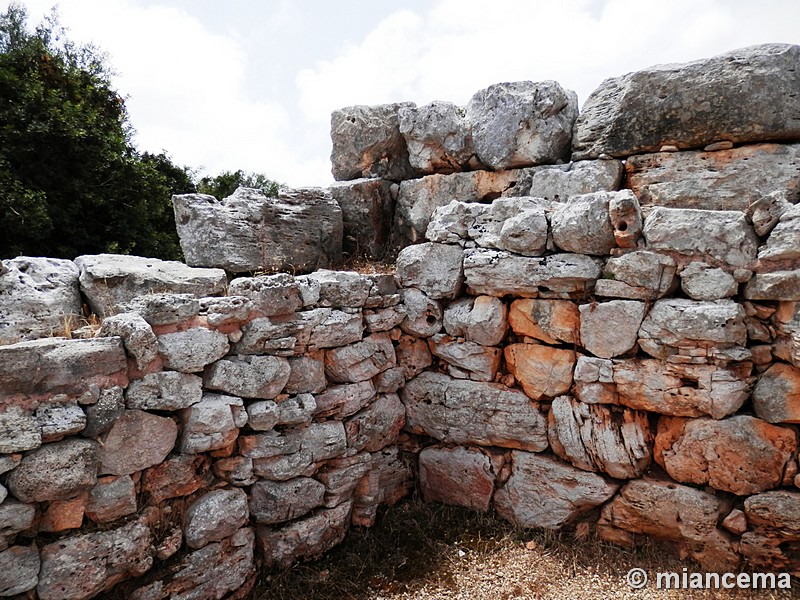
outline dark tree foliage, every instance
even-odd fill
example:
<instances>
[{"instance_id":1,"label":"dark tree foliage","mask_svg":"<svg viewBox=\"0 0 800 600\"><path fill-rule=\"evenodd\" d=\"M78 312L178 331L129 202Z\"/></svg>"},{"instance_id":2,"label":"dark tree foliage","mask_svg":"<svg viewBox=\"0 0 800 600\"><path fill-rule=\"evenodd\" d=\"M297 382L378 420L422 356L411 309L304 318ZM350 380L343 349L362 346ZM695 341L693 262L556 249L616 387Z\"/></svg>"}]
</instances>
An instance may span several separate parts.
<instances>
[{"instance_id":1,"label":"dark tree foliage","mask_svg":"<svg viewBox=\"0 0 800 600\"><path fill-rule=\"evenodd\" d=\"M171 203L171 194L196 191L190 170L174 165L165 154L140 154L134 149L124 100L112 87L104 56L91 46L77 46L65 39L54 18L46 20L31 33L26 27L26 11L14 3L0 17L0 257L35 255L70 258L86 253L115 252L170 259L181 258Z\"/></svg>"},{"instance_id":2,"label":"dark tree foliage","mask_svg":"<svg viewBox=\"0 0 800 600\"><path fill-rule=\"evenodd\" d=\"M240 186L260 189L267 197L277 197L283 185L268 178L263 174L250 173L239 170L234 172L224 171L215 177L205 176L197 184L197 192L215 196L218 200L229 196Z\"/></svg>"}]
</instances>

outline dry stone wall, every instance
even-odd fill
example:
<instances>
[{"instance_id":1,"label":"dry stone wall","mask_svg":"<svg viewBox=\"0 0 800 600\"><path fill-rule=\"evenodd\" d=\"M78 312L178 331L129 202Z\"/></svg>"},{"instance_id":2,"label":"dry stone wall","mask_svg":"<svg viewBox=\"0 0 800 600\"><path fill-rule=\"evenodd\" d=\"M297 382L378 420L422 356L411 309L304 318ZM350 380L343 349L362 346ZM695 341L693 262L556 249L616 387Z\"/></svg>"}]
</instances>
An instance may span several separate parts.
<instances>
[{"instance_id":1,"label":"dry stone wall","mask_svg":"<svg viewBox=\"0 0 800 600\"><path fill-rule=\"evenodd\" d=\"M800 575L798 427L800 423L800 129L800 47L768 44L689 64L652 69L603 82L578 116L575 95L553 82L500 84L477 93L465 108L446 103L346 107L332 115L333 173L340 181L328 190L305 188L272 200L244 188L222 201L200 195L175 196L176 220L189 265L114 255L83 256L73 261L20 257L0 265L0 597L75 600L101 596L157 599L242 597L253 582L259 565L284 565L321 554L342 540L351 525L370 526L379 505L394 503L416 487L425 500L495 511L520 526L556 529L586 524L605 540L632 546L649 537L665 540L709 570L778 570ZM346 255L397 256L392 274L320 270L337 264ZM93 325L74 329L90 311Z\"/></svg>"}]
</instances>

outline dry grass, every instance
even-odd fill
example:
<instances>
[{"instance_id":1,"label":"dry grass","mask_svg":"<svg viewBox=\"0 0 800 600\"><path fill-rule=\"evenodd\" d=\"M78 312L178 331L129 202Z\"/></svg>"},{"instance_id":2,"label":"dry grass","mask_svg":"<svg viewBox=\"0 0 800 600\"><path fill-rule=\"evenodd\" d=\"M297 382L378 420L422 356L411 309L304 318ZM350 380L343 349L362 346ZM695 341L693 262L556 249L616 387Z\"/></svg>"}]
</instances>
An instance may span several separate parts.
<instances>
[{"instance_id":1,"label":"dry grass","mask_svg":"<svg viewBox=\"0 0 800 600\"><path fill-rule=\"evenodd\" d=\"M372 530L353 529L343 544L317 562L300 564L283 571L264 571L249 600L389 600L412 599L420 600L601 599L716 599L720 598L759 599L800 598L800 581L792 581L797 591L743 590L660 590L652 583L642 590L632 590L626 583L625 575L632 568L643 568L653 577L656 571L700 570L696 565L680 561L666 549L654 544L630 552L588 537L579 541L569 534L557 535L517 529L492 515L481 515L462 509L408 502L387 510Z\"/></svg>"}]
</instances>

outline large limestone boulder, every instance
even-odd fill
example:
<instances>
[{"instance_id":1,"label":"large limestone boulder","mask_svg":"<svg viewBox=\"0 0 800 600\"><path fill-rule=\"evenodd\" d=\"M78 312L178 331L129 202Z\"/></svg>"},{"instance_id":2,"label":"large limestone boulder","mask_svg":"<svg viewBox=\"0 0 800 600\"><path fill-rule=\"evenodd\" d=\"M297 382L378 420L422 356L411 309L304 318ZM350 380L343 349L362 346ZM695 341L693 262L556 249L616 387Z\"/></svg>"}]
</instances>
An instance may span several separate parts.
<instances>
[{"instance_id":1,"label":"large limestone boulder","mask_svg":"<svg viewBox=\"0 0 800 600\"><path fill-rule=\"evenodd\" d=\"M81 315L81 301L78 283L79 271L75 264L68 260L45 258L20 257L0 262L0 346L51 335L66 335L76 324Z\"/></svg>"},{"instance_id":2,"label":"large limestone boulder","mask_svg":"<svg viewBox=\"0 0 800 600\"><path fill-rule=\"evenodd\" d=\"M162 462L174 447L178 433L177 424L171 418L158 416L141 410L128 410L116 420L110 430L102 436L98 453L99 465L98 469L100 474L129 475Z\"/></svg>"},{"instance_id":3,"label":"large limestone boulder","mask_svg":"<svg viewBox=\"0 0 800 600\"><path fill-rule=\"evenodd\" d=\"M307 272L334 264L341 260L342 244L342 211L327 190L319 188L303 188L282 190L276 198L268 198L259 189L239 188L229 197L219 201L211 196L200 194L178 195L173 197L177 229L182 249L188 265L221 268L234 273L263 270L276 270L296 272Z\"/></svg>"},{"instance_id":4,"label":"large limestone boulder","mask_svg":"<svg viewBox=\"0 0 800 600\"><path fill-rule=\"evenodd\" d=\"M471 129L465 117L467 111L449 102L435 101L429 104L418 107L411 105L403 106L400 110L399 129L406 141L410 165L421 174L442 173L450 173L460 171L467 167L473 158L475 153L472 142Z\"/></svg>"},{"instance_id":5,"label":"large limestone boulder","mask_svg":"<svg viewBox=\"0 0 800 600\"><path fill-rule=\"evenodd\" d=\"M585 349L597 357L606 358L611 358L628 352L636 346L639 329L645 314L646 307L644 303L630 300L613 300L608 302L585 304L580 306L580 340Z\"/></svg>"},{"instance_id":6,"label":"large limestone boulder","mask_svg":"<svg viewBox=\"0 0 800 600\"><path fill-rule=\"evenodd\" d=\"M158 292L183 293L193 294L197 296L223 295L227 281L224 271L220 269L206 269L192 268L176 261L164 261L157 259L111 254L78 256L74 261L80 270L80 279L81 291L86 297L90 307L95 314L105 317L122 311L122 306L139 296Z\"/></svg>"},{"instance_id":7,"label":"large limestone boulder","mask_svg":"<svg viewBox=\"0 0 800 600\"><path fill-rule=\"evenodd\" d=\"M618 192L598 192L570 197L566 202L554 211L551 219L553 240L560 249L569 252L597 255L606 255L619 244L617 238L623 235L628 242L625 246L634 246L641 231L641 215L637 199L628 189ZM612 219L612 212L623 204L629 206L630 219Z\"/></svg>"},{"instance_id":8,"label":"large limestone boulder","mask_svg":"<svg viewBox=\"0 0 800 600\"><path fill-rule=\"evenodd\" d=\"M347 107L334 111L331 116L331 129L332 151L331 155L332 171L335 180L342 181L364 178L380 178L398 181L414 177L415 171L409 162L409 155L405 139L400 131L400 112L404 109L415 108L414 103L401 103L367 106L360 105Z\"/></svg>"},{"instance_id":9,"label":"large limestone boulder","mask_svg":"<svg viewBox=\"0 0 800 600\"><path fill-rule=\"evenodd\" d=\"M499 366L502 353L500 348L483 346L475 342L467 341L442 334L437 334L428 339L428 343L431 353L444 361L442 365L448 373L456 377L489 382L494 381Z\"/></svg>"},{"instance_id":10,"label":"large limestone boulder","mask_svg":"<svg viewBox=\"0 0 800 600\"><path fill-rule=\"evenodd\" d=\"M494 170L502 170L555 162L568 157L572 135L572 128L578 113L577 96L574 92L565 90L555 81L538 82L520 81L516 82L495 84L474 94L466 107L466 117L471 124L473 141L477 156L481 163Z\"/></svg>"},{"instance_id":11,"label":"large limestone boulder","mask_svg":"<svg viewBox=\"0 0 800 600\"><path fill-rule=\"evenodd\" d=\"M664 417L660 419L655 443L654 454L656 460L675 481L709 486L739 495L758 493L781 485L788 462L794 458L797 452L797 441L795 432L789 428L772 425L760 419L745 415L738 415L722 420Z\"/></svg>"},{"instance_id":12,"label":"large limestone boulder","mask_svg":"<svg viewBox=\"0 0 800 600\"><path fill-rule=\"evenodd\" d=\"M291 370L288 360L282 357L268 356L250 356L244 355L224 358L208 366L205 370L204 385L207 389L220 391L229 394L247 398L255 398L272 399L282 392L289 378Z\"/></svg>"},{"instance_id":13,"label":"large limestone boulder","mask_svg":"<svg viewBox=\"0 0 800 600\"><path fill-rule=\"evenodd\" d=\"M453 298L460 292L463 281L463 249L457 245L430 243L424 243L407 247L401 251L397 259L397 281L401 287L411 287L419 289L432 299Z\"/></svg>"},{"instance_id":14,"label":"large limestone boulder","mask_svg":"<svg viewBox=\"0 0 800 600\"><path fill-rule=\"evenodd\" d=\"M577 469L552 456L532 454L527 452L513 451L511 455L511 474L506 485L495 492L494 505L499 514L508 520L520 526L548 529L557 529L607 501L616 493L620 485L602 476Z\"/></svg>"},{"instance_id":15,"label":"large limestone boulder","mask_svg":"<svg viewBox=\"0 0 800 600\"><path fill-rule=\"evenodd\" d=\"M501 461L484 453L479 449L459 446L447 447L434 446L426 448L419 454L419 478L422 495L426 502L438 502L449 505L463 506L473 510L485 512L489 509L494 492L495 480Z\"/></svg>"},{"instance_id":16,"label":"large limestone boulder","mask_svg":"<svg viewBox=\"0 0 800 600\"><path fill-rule=\"evenodd\" d=\"M505 304L499 299L491 296L479 296L475 298L469 297L459 299L453 302L445 309L443 322L445 330L452 336L460 337L485 346L494 346L500 344L504 337L508 326L507 317L508 311Z\"/></svg>"},{"instance_id":17,"label":"large limestone boulder","mask_svg":"<svg viewBox=\"0 0 800 600\"><path fill-rule=\"evenodd\" d=\"M503 192L503 196L529 196L552 201L564 201L571 196L600 191L614 191L619 189L624 169L621 162L616 160L574 161L561 165L544 165L522 169L517 177L515 185Z\"/></svg>"},{"instance_id":18,"label":"large limestone boulder","mask_svg":"<svg viewBox=\"0 0 800 600\"><path fill-rule=\"evenodd\" d=\"M626 163L627 182L643 206L716 210L738 210L747 213L752 205L771 193L782 192L793 202L800 198L800 187L797 182L796 173L800 163L800 145L756 144L712 152L663 152L629 157Z\"/></svg>"},{"instance_id":19,"label":"large limestone boulder","mask_svg":"<svg viewBox=\"0 0 800 600\"><path fill-rule=\"evenodd\" d=\"M547 446L545 418L537 406L522 392L497 384L455 379L440 373L424 372L406 384L402 392L402 399L407 411L407 429L415 433L423 433L446 443L516 448L536 452L544 450Z\"/></svg>"},{"instance_id":20,"label":"large limestone boulder","mask_svg":"<svg viewBox=\"0 0 800 600\"><path fill-rule=\"evenodd\" d=\"M800 76L797 66L800 61L800 46L784 44L766 44L740 49L711 58L688 63L657 66L604 81L588 98L576 123L573 144L573 160L595 158L602 154L623 157L644 152L656 152L664 145L674 145L682 149L700 148L722 140L737 143L762 141L797 140L800 135L800 123L798 119Z\"/></svg>"},{"instance_id":21,"label":"large limestone boulder","mask_svg":"<svg viewBox=\"0 0 800 600\"><path fill-rule=\"evenodd\" d=\"M249 516L247 495L242 489L234 489L210 491L193 502L187 510L185 520L185 530L186 542L189 547L194 549L201 548L212 542L220 541L235 534L242 526L246 524Z\"/></svg>"}]
</instances>

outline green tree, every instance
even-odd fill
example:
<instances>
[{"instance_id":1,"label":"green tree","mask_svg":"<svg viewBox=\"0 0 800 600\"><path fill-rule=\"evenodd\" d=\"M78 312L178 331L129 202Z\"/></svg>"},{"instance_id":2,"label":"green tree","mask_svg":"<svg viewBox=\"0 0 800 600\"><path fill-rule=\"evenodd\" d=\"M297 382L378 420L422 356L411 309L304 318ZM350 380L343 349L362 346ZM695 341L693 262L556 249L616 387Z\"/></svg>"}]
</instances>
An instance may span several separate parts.
<instances>
[{"instance_id":1,"label":"green tree","mask_svg":"<svg viewBox=\"0 0 800 600\"><path fill-rule=\"evenodd\" d=\"M131 144L131 129L123 98L112 87L105 57L92 46L77 46L68 40L54 18L47 19L31 32L26 27L27 16L24 7L13 3L0 17L0 258L22 254L72 258L80 254L104 252L132 253L161 258L181 258L171 204L171 194L196 191L189 169L175 166L166 155L139 154Z\"/></svg>"},{"instance_id":2,"label":"green tree","mask_svg":"<svg viewBox=\"0 0 800 600\"><path fill-rule=\"evenodd\" d=\"M260 189L268 197L277 197L280 191L284 186L276 181L269 179L266 175L239 170L235 171L224 171L215 177L205 176L197 184L197 192L212 195L219 199L230 196L239 186Z\"/></svg>"}]
</instances>

